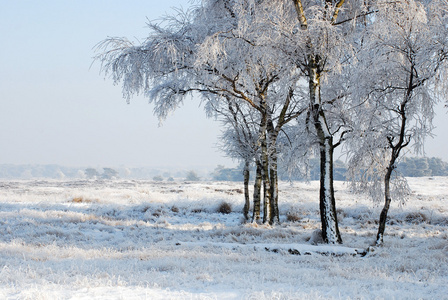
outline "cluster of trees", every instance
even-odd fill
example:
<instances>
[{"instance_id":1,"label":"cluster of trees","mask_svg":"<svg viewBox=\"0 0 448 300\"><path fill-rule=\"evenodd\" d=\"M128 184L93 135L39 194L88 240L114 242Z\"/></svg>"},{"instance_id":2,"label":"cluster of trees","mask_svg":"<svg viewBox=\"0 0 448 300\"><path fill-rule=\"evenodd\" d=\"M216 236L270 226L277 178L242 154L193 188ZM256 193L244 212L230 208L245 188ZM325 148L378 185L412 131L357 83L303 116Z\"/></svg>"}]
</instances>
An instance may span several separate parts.
<instances>
[{"instance_id":1,"label":"cluster of trees","mask_svg":"<svg viewBox=\"0 0 448 300\"><path fill-rule=\"evenodd\" d=\"M184 178L185 181L200 181L201 179L201 178L195 171L191 170L189 171L187 171ZM162 175L157 175L153 177L154 182L155 181L164 181L164 177L160 176ZM174 178L170 176L169 177L169 173L165 173L165 176L168 176L167 181L172 182L174 181Z\"/></svg>"},{"instance_id":2,"label":"cluster of trees","mask_svg":"<svg viewBox=\"0 0 448 300\"><path fill-rule=\"evenodd\" d=\"M444 162L439 158L428 158L424 157L418 158L410 158L404 157L398 164L397 170L404 176L409 177L434 176L448 176L448 163Z\"/></svg>"},{"instance_id":3,"label":"cluster of trees","mask_svg":"<svg viewBox=\"0 0 448 300\"><path fill-rule=\"evenodd\" d=\"M196 172L191 170L192 171L188 171L185 178L186 181L200 181L200 178Z\"/></svg>"},{"instance_id":4,"label":"cluster of trees","mask_svg":"<svg viewBox=\"0 0 448 300\"><path fill-rule=\"evenodd\" d=\"M119 177L119 173L115 169L109 168L103 168L103 173L101 174L94 168L89 168L85 169L84 173L87 179L99 179L97 178L106 179L118 179Z\"/></svg>"},{"instance_id":5,"label":"cluster of trees","mask_svg":"<svg viewBox=\"0 0 448 300\"><path fill-rule=\"evenodd\" d=\"M244 181L243 172L241 172L241 168L226 168L222 165L218 165L215 169L211 174L211 178L216 181Z\"/></svg>"},{"instance_id":6,"label":"cluster of trees","mask_svg":"<svg viewBox=\"0 0 448 300\"><path fill-rule=\"evenodd\" d=\"M24 165L4 164L0 164L0 178L15 178L13 179L21 178L25 179L38 178L54 178L58 179L79 177L81 171L77 168L67 167L51 164L53 165Z\"/></svg>"},{"instance_id":7,"label":"cluster of trees","mask_svg":"<svg viewBox=\"0 0 448 300\"><path fill-rule=\"evenodd\" d=\"M448 163L444 162L442 159L433 157L432 158L424 157L403 157L397 164L396 171L400 174L405 177L441 176L448 176ZM334 175L333 174L334 180L338 180L343 181L347 180L349 166L341 160L336 160L333 167ZM316 159L310 159L308 178L312 180L319 180L320 174L319 161ZM291 178L285 175L280 177L286 181ZM304 178L298 177L292 179L302 179Z\"/></svg>"},{"instance_id":8,"label":"cluster of trees","mask_svg":"<svg viewBox=\"0 0 448 300\"><path fill-rule=\"evenodd\" d=\"M424 137L431 132L434 104L447 93L446 62L448 54L448 2L444 0L274 0L202 0L185 11L178 10L175 15L163 17L160 23L149 23L150 34L143 43L135 44L124 38L109 38L98 45L102 70L123 86L123 94L129 100L133 94L144 93L155 106L155 114L164 119L190 95L201 96L207 115L219 118L223 123L222 148L228 155L241 161L244 166L245 204L244 215L255 222L278 223L278 169L279 163L290 172L307 173L310 159L315 158L319 161L320 194L319 198L323 239L329 243L343 243L338 226L333 185L334 175L333 151L340 146L349 158L348 173L355 189L371 192L374 197L380 189L384 202L377 238L378 244L382 243L386 219L392 195L403 194L407 186L395 171L398 160L407 146L414 146L417 151L422 151ZM255 169L252 213L250 217L249 175L252 164Z\"/></svg>"}]
</instances>

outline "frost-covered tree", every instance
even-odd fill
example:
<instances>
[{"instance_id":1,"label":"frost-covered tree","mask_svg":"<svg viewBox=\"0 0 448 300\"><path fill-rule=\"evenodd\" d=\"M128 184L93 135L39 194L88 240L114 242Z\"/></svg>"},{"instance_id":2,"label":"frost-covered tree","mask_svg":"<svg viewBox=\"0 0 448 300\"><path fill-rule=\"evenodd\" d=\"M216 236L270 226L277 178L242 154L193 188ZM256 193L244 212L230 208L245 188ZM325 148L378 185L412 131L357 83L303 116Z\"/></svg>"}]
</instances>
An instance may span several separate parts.
<instances>
[{"instance_id":1,"label":"frost-covered tree","mask_svg":"<svg viewBox=\"0 0 448 300\"><path fill-rule=\"evenodd\" d=\"M227 10L232 11L231 15L235 22L228 30L221 30L209 36L201 46L200 56L197 65L206 70L212 69L222 76L208 86L219 87L220 93L225 90L226 96L238 101L246 102L252 110L252 114L258 115L259 121L257 139L259 154L254 156L257 164L257 173L256 186L260 179L260 173L264 188L263 207L264 211L263 220L272 223L278 220L278 174L277 167L278 161L277 140L283 126L292 121L304 111L303 98L296 91L296 82L300 74L292 71L290 66L286 66L269 41L266 43L258 38L261 32L265 33L276 30L275 26L269 26L269 11L265 9L262 2L256 3L249 1L210 1L210 3L225 3ZM233 116L232 120L238 121Z\"/></svg>"},{"instance_id":2,"label":"frost-covered tree","mask_svg":"<svg viewBox=\"0 0 448 300\"><path fill-rule=\"evenodd\" d=\"M441 52L428 48L433 42L416 49L413 41L424 35L420 29L420 17L410 21L412 8L398 14L396 7L412 1L318 0L278 0L274 1L252 0L205 0L185 11L178 11L178 15L165 17L161 23L149 23L150 34L144 43L135 45L124 39L109 39L100 44L101 54L96 58L102 61L102 70L113 77L115 83L122 83L124 96L129 99L133 94L144 93L155 106L155 112L162 121L190 95L200 95L209 114L219 111L227 122L225 134L227 141L232 141L227 150L247 162L253 159L257 166L256 184L263 182L265 192L263 198L264 221L272 223L278 220L278 158L286 137L290 145L301 145L302 153L312 152L308 148L314 148L320 159L320 204L323 238L327 243L342 243L337 220L333 183L333 151L350 137L356 137L360 141L376 141L363 143L358 149L366 148L383 162L388 149L392 149L391 159L387 160L392 171L402 149L410 143L410 137L425 136L431 116L430 105L415 120L422 126L408 134L402 125L415 110L415 106L407 107L413 98L430 99L443 90L440 69L431 65L418 65L424 49L431 51L429 61L445 61L445 52L440 46L446 42L446 10L436 8L446 4L446 0L422 1L418 5L432 10L431 24L444 24L436 30L430 29L426 35L435 41ZM351 80L359 69L366 69L357 81ZM421 93L422 87L436 87L427 94ZM293 127L297 128L295 134L284 134ZM252 122L248 132L247 119ZM245 138L250 131L252 138ZM365 113L356 113L365 108Z\"/></svg>"},{"instance_id":3,"label":"frost-covered tree","mask_svg":"<svg viewBox=\"0 0 448 300\"><path fill-rule=\"evenodd\" d=\"M373 24L369 29L360 61L358 73L355 80L362 82L358 87L358 96L366 100L357 109L361 127L359 138L352 141L351 171L354 182L362 189L368 189L373 197L384 196L384 206L380 216L376 243L382 245L387 216L393 196L403 200L409 190L405 179L395 171L400 158L407 147L412 145L417 153L422 153L425 137L431 133L434 108L440 97L447 95L446 83L439 79L446 77L446 65L448 47L446 31L446 1L429 1L399 0L397 1L377 1L377 11Z\"/></svg>"},{"instance_id":4,"label":"frost-covered tree","mask_svg":"<svg viewBox=\"0 0 448 300\"><path fill-rule=\"evenodd\" d=\"M228 96L225 103L218 102L214 105L212 101L209 105L213 105L213 110L220 115L224 128L220 141L220 148L230 157L242 161L244 165L243 172L245 203L243 210L244 217L248 220L250 207L249 183L250 177L250 167L254 161L258 169L256 173L260 175L255 181L253 199L254 200L252 221L258 222L260 218L261 172L259 158L258 135L259 130L258 128L259 120L255 119L257 116L252 113L250 109L245 104L238 101L233 101Z\"/></svg>"},{"instance_id":5,"label":"frost-covered tree","mask_svg":"<svg viewBox=\"0 0 448 300\"><path fill-rule=\"evenodd\" d=\"M357 32L358 20L371 13L368 1L346 0L328 1L312 1L291 0L284 2L293 8L294 18L292 22L278 21L282 28L281 32L284 37L277 46L289 58L290 64L299 67L305 75L305 79L301 79L301 83L307 86L309 108L308 109L307 127L318 147L318 155L320 159L320 205L323 239L329 243L343 243L338 227L333 184L333 161L334 149L342 143L351 127L347 125L344 114L350 106L346 105L347 95L346 86L340 79L344 65L353 62L354 36ZM290 9L286 9L283 15L291 18Z\"/></svg>"},{"instance_id":6,"label":"frost-covered tree","mask_svg":"<svg viewBox=\"0 0 448 300\"><path fill-rule=\"evenodd\" d=\"M152 32L144 43L136 46L124 39L109 39L99 45L103 52L97 58L103 62L103 69L106 74L111 74L116 83L122 82L124 95L129 98L132 94L144 92L155 105L155 113L162 119L179 106L187 95L194 93L200 94L205 102L229 100L244 102L250 106L254 113L259 115L259 128L258 139L263 182L265 186L264 207L264 221L275 222L278 218L278 188L276 140L283 125L289 122L302 112L303 108L297 104L301 101L294 93L297 73L292 71L290 66L285 67L271 45L254 42L260 32L260 28L253 26L252 18L257 17L263 11L249 1L224 1L210 0L172 17L166 17L164 26L152 23L148 25ZM262 29L267 30L273 26Z\"/></svg>"}]
</instances>

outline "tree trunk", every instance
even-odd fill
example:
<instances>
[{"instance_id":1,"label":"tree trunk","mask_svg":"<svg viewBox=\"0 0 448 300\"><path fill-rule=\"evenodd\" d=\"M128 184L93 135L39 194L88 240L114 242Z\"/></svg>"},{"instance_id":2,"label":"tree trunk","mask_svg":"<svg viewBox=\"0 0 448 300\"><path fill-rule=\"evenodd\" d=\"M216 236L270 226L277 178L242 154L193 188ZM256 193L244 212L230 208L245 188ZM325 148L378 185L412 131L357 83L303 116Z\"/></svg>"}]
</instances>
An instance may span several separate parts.
<instances>
[{"instance_id":1,"label":"tree trunk","mask_svg":"<svg viewBox=\"0 0 448 300\"><path fill-rule=\"evenodd\" d=\"M335 204L333 182L333 155L334 147L332 137L327 125L324 112L321 107L320 76L323 71L321 64L319 55L309 54L307 67L309 82L310 104L310 108L319 142L320 150L321 173L320 182L320 209L322 225L322 232L324 241L328 243L343 243L339 232ZM293 0L297 14L302 30L308 30L308 23L301 0ZM341 0L335 5L335 9L331 17L331 24L335 24L339 12L345 1ZM307 47L310 53L316 53L310 38L307 42ZM328 0L324 3L328 4Z\"/></svg>"},{"instance_id":2,"label":"tree trunk","mask_svg":"<svg viewBox=\"0 0 448 300\"><path fill-rule=\"evenodd\" d=\"M254 201L253 213L252 222L259 223L261 218L261 196L262 174L262 168L261 163L257 158L256 165L256 174L254 186L253 203Z\"/></svg>"},{"instance_id":3,"label":"tree trunk","mask_svg":"<svg viewBox=\"0 0 448 300\"><path fill-rule=\"evenodd\" d=\"M404 98L400 105L398 113L401 119L400 132L398 141L395 145L393 144L394 138L392 137L388 137L388 140L391 152L391 155L384 179L385 191L385 203L380 215L379 226L376 244L379 245L383 244L383 240L385 229L388 211L390 207L391 199L390 188L390 184L392 173L395 168L395 164L400 155L402 149L408 146L410 139L406 134L407 118L407 112L408 108L407 106L412 96L414 88L414 68L412 64L410 75L408 81L408 87Z\"/></svg>"},{"instance_id":4,"label":"tree trunk","mask_svg":"<svg viewBox=\"0 0 448 300\"><path fill-rule=\"evenodd\" d=\"M250 203L249 188L250 169L249 171L250 163L250 161L246 159L243 173L244 177L244 186L245 204L243 209L243 213L246 220L250 219L249 218Z\"/></svg>"},{"instance_id":5,"label":"tree trunk","mask_svg":"<svg viewBox=\"0 0 448 300\"><path fill-rule=\"evenodd\" d=\"M331 244L342 243L342 239L339 231L335 203L333 181L333 154L334 148L332 135L329 131L324 112L321 106L320 81L320 72L318 68L318 58L310 55L309 70L309 86L311 106L312 113L314 124L319 141L320 151L320 210L322 226L322 236L324 241Z\"/></svg>"},{"instance_id":6,"label":"tree trunk","mask_svg":"<svg viewBox=\"0 0 448 300\"><path fill-rule=\"evenodd\" d=\"M276 149L272 149L271 157L270 172L270 189L271 187L270 196L271 194L270 209L271 213L269 221L270 224L279 223L279 219L278 198L278 179L277 160L277 156Z\"/></svg>"},{"instance_id":7,"label":"tree trunk","mask_svg":"<svg viewBox=\"0 0 448 300\"><path fill-rule=\"evenodd\" d=\"M320 158L320 165L321 171L320 182L320 209L322 228L322 236L325 242L331 244L342 243L342 239L339 230L335 202L333 182L333 152L332 137L325 139L323 146L321 143Z\"/></svg>"},{"instance_id":8,"label":"tree trunk","mask_svg":"<svg viewBox=\"0 0 448 300\"><path fill-rule=\"evenodd\" d=\"M390 182L391 176L393 169L393 164L388 166L387 171L384 178L385 192L385 201L384 206L381 212L379 222L379 227L377 235L376 245L382 245L383 243L383 238L385 230L388 211L390 207L391 200L390 189Z\"/></svg>"},{"instance_id":9,"label":"tree trunk","mask_svg":"<svg viewBox=\"0 0 448 300\"><path fill-rule=\"evenodd\" d=\"M270 113L267 117L267 133L269 137L269 143L268 148L270 161L269 162L270 189L270 194L271 198L270 205L270 211L269 222L271 225L277 222L278 223L280 222L279 218L278 199L278 167L277 140L278 134L284 121L284 115L288 106L289 106L289 101L285 105L280 116L278 120L277 126L274 126Z\"/></svg>"},{"instance_id":10,"label":"tree trunk","mask_svg":"<svg viewBox=\"0 0 448 300\"><path fill-rule=\"evenodd\" d=\"M264 189L263 198L263 223L269 222L271 214L271 209L270 205L271 197L270 181L269 176L269 156L267 144L267 121L266 108L265 111L262 115L262 119L260 129L260 133L259 138L261 154L261 163L262 169L261 169L263 181L263 191Z\"/></svg>"},{"instance_id":11,"label":"tree trunk","mask_svg":"<svg viewBox=\"0 0 448 300\"><path fill-rule=\"evenodd\" d=\"M266 141L265 141L263 142L262 143L262 172L264 192L263 197L263 223L268 223L271 217L271 193L269 173L269 157L267 151Z\"/></svg>"}]
</instances>

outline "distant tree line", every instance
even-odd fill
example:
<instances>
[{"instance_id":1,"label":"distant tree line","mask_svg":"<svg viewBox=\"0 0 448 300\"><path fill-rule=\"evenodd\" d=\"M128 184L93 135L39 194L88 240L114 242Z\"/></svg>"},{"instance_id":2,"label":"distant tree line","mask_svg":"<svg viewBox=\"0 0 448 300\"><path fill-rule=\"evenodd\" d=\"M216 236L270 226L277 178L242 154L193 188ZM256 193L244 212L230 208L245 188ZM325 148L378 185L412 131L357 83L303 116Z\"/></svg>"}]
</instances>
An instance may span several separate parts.
<instances>
[{"instance_id":1,"label":"distant tree line","mask_svg":"<svg viewBox=\"0 0 448 300\"><path fill-rule=\"evenodd\" d=\"M442 176L448 176L448 163L439 158L431 157L433 158L423 157L404 157L397 165L396 171L406 177ZM347 175L348 167L342 160L336 160L334 163L334 180L338 180L343 181L347 180ZM319 162L316 158L310 161L310 167L309 176L310 180L319 180L320 173L319 166ZM281 179L286 179L285 176Z\"/></svg>"},{"instance_id":2,"label":"distant tree line","mask_svg":"<svg viewBox=\"0 0 448 300\"><path fill-rule=\"evenodd\" d=\"M211 176L213 180L218 181L243 181L244 177L243 176L243 172L242 168L239 167L235 168L227 168L222 165L218 165L212 173Z\"/></svg>"},{"instance_id":3,"label":"distant tree line","mask_svg":"<svg viewBox=\"0 0 448 300\"><path fill-rule=\"evenodd\" d=\"M76 168L66 167L53 164L47 165L24 165L4 164L0 164L0 178L7 178L16 179L20 178L24 179L39 178L54 178L59 179L80 177L80 169Z\"/></svg>"},{"instance_id":4,"label":"distant tree line","mask_svg":"<svg viewBox=\"0 0 448 300\"><path fill-rule=\"evenodd\" d=\"M118 179L119 177L119 172L114 169L110 168L103 168L103 172L101 175L96 169L92 168L88 168L84 171L86 178L91 179Z\"/></svg>"},{"instance_id":5,"label":"distant tree line","mask_svg":"<svg viewBox=\"0 0 448 300\"><path fill-rule=\"evenodd\" d=\"M439 158L422 158L415 157L411 158L404 158L398 165L398 169L404 176L409 177L436 176L448 176L448 163L443 161Z\"/></svg>"},{"instance_id":6,"label":"distant tree line","mask_svg":"<svg viewBox=\"0 0 448 300\"><path fill-rule=\"evenodd\" d=\"M404 157L401 162L398 163L396 171L407 177L443 176L448 176L448 163L439 158L431 157ZM312 159L309 161L308 172L308 176L301 176L297 175L293 176L289 174L284 166L279 167L280 180L303 180L307 179L312 180L320 180L320 161L317 159ZM212 173L211 176L212 180L219 181L243 181L243 166L232 168L227 168L219 164ZM334 163L334 180L343 181L347 180L347 174L348 168L347 164L340 160L336 160Z\"/></svg>"}]
</instances>

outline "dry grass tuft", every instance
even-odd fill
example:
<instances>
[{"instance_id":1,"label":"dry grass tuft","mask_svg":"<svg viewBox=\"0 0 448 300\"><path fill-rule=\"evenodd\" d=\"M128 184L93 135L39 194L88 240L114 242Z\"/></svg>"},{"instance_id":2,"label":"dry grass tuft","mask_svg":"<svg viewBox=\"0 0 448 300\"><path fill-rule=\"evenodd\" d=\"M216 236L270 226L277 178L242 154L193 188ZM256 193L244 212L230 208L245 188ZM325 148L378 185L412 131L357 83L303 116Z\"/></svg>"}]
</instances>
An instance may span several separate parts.
<instances>
[{"instance_id":1,"label":"dry grass tuft","mask_svg":"<svg viewBox=\"0 0 448 300\"><path fill-rule=\"evenodd\" d=\"M413 212L406 215L405 220L408 223L415 224L419 224L427 222L428 220L427 216L424 213L420 212Z\"/></svg>"},{"instance_id":2,"label":"dry grass tuft","mask_svg":"<svg viewBox=\"0 0 448 300\"><path fill-rule=\"evenodd\" d=\"M94 202L90 199L87 199L83 197L74 197L71 201L71 202L76 203L91 203Z\"/></svg>"},{"instance_id":3,"label":"dry grass tuft","mask_svg":"<svg viewBox=\"0 0 448 300\"><path fill-rule=\"evenodd\" d=\"M220 205L217 210L217 212L224 214L230 214L232 211L232 206L228 203L224 201L220 204Z\"/></svg>"},{"instance_id":4,"label":"dry grass tuft","mask_svg":"<svg viewBox=\"0 0 448 300\"><path fill-rule=\"evenodd\" d=\"M298 213L294 212L288 212L286 216L286 220L289 222L293 222L292 223L296 222L300 222L301 220L301 218Z\"/></svg>"}]
</instances>

